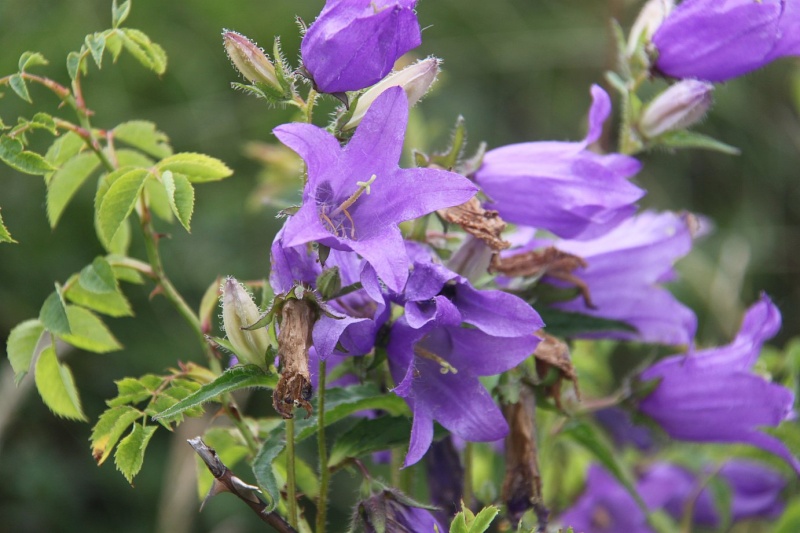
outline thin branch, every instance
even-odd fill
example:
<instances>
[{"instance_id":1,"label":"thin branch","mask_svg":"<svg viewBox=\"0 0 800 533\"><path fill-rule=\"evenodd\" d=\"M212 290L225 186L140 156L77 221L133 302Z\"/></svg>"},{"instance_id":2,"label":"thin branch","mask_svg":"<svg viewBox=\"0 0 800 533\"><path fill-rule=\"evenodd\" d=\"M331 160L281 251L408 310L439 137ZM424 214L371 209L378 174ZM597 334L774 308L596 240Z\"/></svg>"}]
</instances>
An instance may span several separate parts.
<instances>
[{"instance_id":1,"label":"thin branch","mask_svg":"<svg viewBox=\"0 0 800 533\"><path fill-rule=\"evenodd\" d=\"M276 513L266 511L267 505L257 494L257 488L246 483L232 473L222 462L214 449L207 446L199 436L187 441L204 462L209 470L216 480L215 485L209 494L208 498L222 491L229 491L249 506L259 517L263 521L267 523L280 533L297 533L296 529L289 525L281 516Z\"/></svg>"}]
</instances>

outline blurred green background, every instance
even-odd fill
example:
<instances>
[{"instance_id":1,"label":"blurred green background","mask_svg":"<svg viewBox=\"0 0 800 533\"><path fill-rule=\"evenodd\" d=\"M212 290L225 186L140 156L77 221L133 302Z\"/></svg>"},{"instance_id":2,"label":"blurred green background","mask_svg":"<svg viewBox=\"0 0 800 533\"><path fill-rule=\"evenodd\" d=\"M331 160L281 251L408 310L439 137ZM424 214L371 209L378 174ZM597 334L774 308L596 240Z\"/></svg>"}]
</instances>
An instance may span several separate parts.
<instances>
[{"instance_id":1,"label":"blurred green background","mask_svg":"<svg viewBox=\"0 0 800 533\"><path fill-rule=\"evenodd\" d=\"M259 166L243 154L243 144L252 140L275 141L270 130L291 116L230 88L230 81L239 81L222 50L221 29L236 29L269 49L273 35L281 35L287 57L295 64L299 41L294 15L312 22L323 0L183 0L135 0L126 26L140 29L165 48L170 60L167 73L159 79L124 53L117 65L105 64L101 72L92 67L83 87L96 126L105 128L130 119L150 119L169 135L176 150L205 152L226 161L236 171L233 179L198 187L191 236L174 226L162 247L167 272L193 306L217 276L231 274L241 279L263 278L268 272L269 245L277 227L274 208L252 209L247 200L258 183ZM795 60L785 60L718 88L713 112L698 130L743 149L739 158L699 151L647 154L637 182L650 192L641 205L661 209L688 210L710 216L717 228L679 266L683 279L674 286L681 299L699 312L701 342L726 341L736 330L742 310L765 289L783 311L784 327L777 344L800 332L800 162L800 78ZM420 104L412 129L422 148L443 148L457 114L465 115L472 146L485 139L490 147L529 140L577 140L583 136L591 83L603 83L603 72L614 66L608 19L616 17L629 27L640 3L620 0L419 0L418 13L424 32L419 58L431 54L444 59L444 73L435 92ZM193 434L156 434L133 490L110 462L96 468L88 450L89 425L55 419L27 384L14 388L5 356L0 363L0 531L21 532L255 531L264 529L237 501L222 496L197 515L192 470L178 467L189 455L183 440ZM92 186L83 187L54 231L46 223L43 179L0 168L0 206L5 223L19 244L0 244L0 342L19 321L36 316L54 281L62 282L102 252L92 226ZM88 416L94 421L115 391L112 380L160 371L182 360L202 360L193 336L163 299L148 300L148 287L126 287L137 318L109 319L110 327L127 348L111 355L70 354L69 358ZM38 72L66 83L65 53L78 49L85 34L110 27L110 0L0 0L0 76L16 71L18 55L27 50L42 52L52 63ZM34 111L8 90L0 102L0 115L7 124ZM36 109L59 114L54 96L39 87L32 88ZM347 511L343 506L331 519L343 530ZM255 395L251 401L269 403L268 394ZM141 255L141 243L135 241L133 253Z\"/></svg>"}]
</instances>

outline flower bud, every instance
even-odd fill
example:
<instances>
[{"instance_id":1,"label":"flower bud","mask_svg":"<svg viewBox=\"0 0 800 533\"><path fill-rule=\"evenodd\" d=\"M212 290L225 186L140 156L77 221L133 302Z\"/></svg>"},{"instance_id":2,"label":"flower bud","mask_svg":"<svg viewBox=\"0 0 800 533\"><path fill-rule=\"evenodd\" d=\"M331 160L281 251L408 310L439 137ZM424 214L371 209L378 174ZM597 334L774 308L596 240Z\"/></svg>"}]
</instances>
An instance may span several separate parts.
<instances>
[{"instance_id":1,"label":"flower bud","mask_svg":"<svg viewBox=\"0 0 800 533\"><path fill-rule=\"evenodd\" d=\"M642 39L649 41L655 32L674 7L674 0L649 0L643 7L631 28L628 39L627 46L627 55L632 56Z\"/></svg>"},{"instance_id":2,"label":"flower bud","mask_svg":"<svg viewBox=\"0 0 800 533\"><path fill-rule=\"evenodd\" d=\"M223 43L228 56L241 75L253 84L260 83L283 91L276 75L275 68L271 61L257 44L241 34L231 31L223 31Z\"/></svg>"},{"instance_id":3,"label":"flower bud","mask_svg":"<svg viewBox=\"0 0 800 533\"><path fill-rule=\"evenodd\" d=\"M380 82L369 89L358 99L353 112L347 123L342 127L342 131L346 131L356 127L360 123L366 112L377 97L390 87L399 86L405 91L410 107L420 100L427 92L437 78L439 71L440 59L433 57L419 61L399 71L392 73Z\"/></svg>"},{"instance_id":4,"label":"flower bud","mask_svg":"<svg viewBox=\"0 0 800 533\"><path fill-rule=\"evenodd\" d=\"M639 123L640 132L647 138L654 138L666 132L688 128L701 120L709 109L713 102L712 94L714 87L711 83L694 80L684 80L673 85L656 97L645 109Z\"/></svg>"},{"instance_id":5,"label":"flower bud","mask_svg":"<svg viewBox=\"0 0 800 533\"><path fill-rule=\"evenodd\" d=\"M396 490L386 488L358 504L353 522L356 530L362 530L368 533L386 533L397 531L432 532L437 530L442 532L446 531L427 508Z\"/></svg>"},{"instance_id":6,"label":"flower bud","mask_svg":"<svg viewBox=\"0 0 800 533\"><path fill-rule=\"evenodd\" d=\"M236 355L241 362L265 366L265 355L270 344L267 329L263 328L252 330L242 329L258 322L260 315L259 310L251 296L241 284L234 277L227 277L223 283L222 290L222 311L223 327Z\"/></svg>"}]
</instances>

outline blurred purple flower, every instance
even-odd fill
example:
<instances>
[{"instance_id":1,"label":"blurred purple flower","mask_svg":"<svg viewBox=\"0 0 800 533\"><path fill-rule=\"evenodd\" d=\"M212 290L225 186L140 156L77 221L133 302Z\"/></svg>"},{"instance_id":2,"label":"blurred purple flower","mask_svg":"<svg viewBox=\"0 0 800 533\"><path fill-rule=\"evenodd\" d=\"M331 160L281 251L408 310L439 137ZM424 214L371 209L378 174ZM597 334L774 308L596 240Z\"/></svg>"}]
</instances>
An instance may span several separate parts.
<instances>
[{"instance_id":1,"label":"blurred purple flower","mask_svg":"<svg viewBox=\"0 0 800 533\"><path fill-rule=\"evenodd\" d=\"M512 368L532 354L540 340L534 333L544 325L539 316L525 301L513 295L497 290L480 291L473 288L466 279L433 262L429 252L419 245L408 244L414 267L403 295L405 302L405 314L393 325L387 349L391 373L397 385L393 391L407 401L414 415L410 445L405 461L406 466L416 463L427 452L433 437L433 420L437 421L457 436L469 441L494 441L506 435L508 426L501 412L477 377L498 374Z\"/></svg>"},{"instance_id":2,"label":"blurred purple flower","mask_svg":"<svg viewBox=\"0 0 800 533\"><path fill-rule=\"evenodd\" d=\"M621 447L628 445L634 446L640 450L646 451L653 448L653 439L650 431L647 427L634 424L628 411L619 407L612 407L600 410L594 413L595 418L609 433L616 446Z\"/></svg>"},{"instance_id":3,"label":"blurred purple flower","mask_svg":"<svg viewBox=\"0 0 800 533\"><path fill-rule=\"evenodd\" d=\"M692 245L692 234L686 217L670 212L658 213L647 211L625 221L610 232L596 239L584 241L563 240L552 243L557 249L583 258L588 266L579 268L571 272L588 286L594 308L590 308L582 297L554 305L559 309L625 322L636 328L636 332L617 331L589 334L584 336L596 338L610 338L676 345L689 345L693 340L697 325L696 317L693 311L681 303L661 285L677 277L672 265L689 252Z\"/></svg>"},{"instance_id":4,"label":"blurred purple flower","mask_svg":"<svg viewBox=\"0 0 800 533\"><path fill-rule=\"evenodd\" d=\"M796 0L685 0L668 16L654 34L652 40L658 53L655 69L673 78L693 78L714 82L722 82L760 68L780 57L800 54L800 6Z\"/></svg>"},{"instance_id":5,"label":"blurred purple flower","mask_svg":"<svg viewBox=\"0 0 800 533\"><path fill-rule=\"evenodd\" d=\"M650 466L637 483L637 489L650 510L663 509L678 521L685 513L687 504L692 503L693 509L693 523L714 527L718 526L721 520L712 495L709 489L704 487L698 493L699 485L704 480L683 467L671 463L661 462ZM780 494L786 484L785 479L776 471L753 462L742 460L731 460L724 464L717 474L728 486L731 492L730 511L732 520L736 521L751 518L775 518L783 512L784 504L780 498Z\"/></svg>"},{"instance_id":6,"label":"blurred purple flower","mask_svg":"<svg viewBox=\"0 0 800 533\"><path fill-rule=\"evenodd\" d=\"M417 0L327 0L325 7L306 33L300 46L303 64L320 92L329 93L359 90L377 83L390 72L396 60L408 51L421 45L421 33L414 9Z\"/></svg>"},{"instance_id":7,"label":"blurred purple flower","mask_svg":"<svg viewBox=\"0 0 800 533\"><path fill-rule=\"evenodd\" d=\"M800 463L780 440L759 430L763 426L776 426L794 416L792 410L794 395L789 389L768 381L751 371L758 357L763 343L778 332L781 320L779 311L766 295L762 295L761 299L747 311L740 330L733 342L725 346L707 349L686 355L673 356L660 361L643 372L640 377L643 381L660 379L654 390L638 403L640 411L652 418L672 437L679 440L702 442L731 442L746 443L763 449L784 459L800 474Z\"/></svg>"},{"instance_id":8,"label":"blurred purple flower","mask_svg":"<svg viewBox=\"0 0 800 533\"><path fill-rule=\"evenodd\" d=\"M619 154L600 155L588 150L588 146L599 139L603 125L611 110L610 97L598 86L594 85L591 90L593 101L589 114L589 132L582 142L532 142L509 145L489 151L474 178L493 202L490 207L497 210L505 221L547 230L563 238L592 238L608 232L635 212L635 203L646 193L628 180L639 171L641 164L634 158Z\"/></svg>"},{"instance_id":9,"label":"blurred purple flower","mask_svg":"<svg viewBox=\"0 0 800 533\"><path fill-rule=\"evenodd\" d=\"M564 528L572 527L576 533L653 533L647 525L647 519L645 514L627 490L610 474L598 465L592 465L588 472L585 490L575 504L564 512L558 521Z\"/></svg>"},{"instance_id":10,"label":"blurred purple flower","mask_svg":"<svg viewBox=\"0 0 800 533\"><path fill-rule=\"evenodd\" d=\"M399 292L407 279L409 265L398 223L416 218L442 208L461 204L474 196L477 189L469 180L452 172L426 168L400 169L397 165L401 152L408 115L408 101L401 87L391 87L374 101L349 143L343 148L329 132L310 124L292 123L277 127L274 132L279 139L304 159L308 169L308 180L303 192L303 206L287 222L283 230L282 247L292 247L315 241L334 249L356 252L366 260L390 289Z\"/></svg>"}]
</instances>

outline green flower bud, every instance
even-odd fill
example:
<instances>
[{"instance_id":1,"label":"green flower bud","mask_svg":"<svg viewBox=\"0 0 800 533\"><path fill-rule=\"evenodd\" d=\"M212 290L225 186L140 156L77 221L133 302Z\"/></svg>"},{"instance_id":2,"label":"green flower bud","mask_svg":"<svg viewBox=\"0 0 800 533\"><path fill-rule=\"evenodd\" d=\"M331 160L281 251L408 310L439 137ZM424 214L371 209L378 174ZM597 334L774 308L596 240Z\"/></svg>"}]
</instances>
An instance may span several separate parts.
<instances>
[{"instance_id":1,"label":"green flower bud","mask_svg":"<svg viewBox=\"0 0 800 533\"><path fill-rule=\"evenodd\" d=\"M227 277L223 283L221 301L223 326L227 337L240 361L264 367L267 363L265 359L265 355L270 344L268 332L265 328L250 330L242 329L254 324L259 320L260 312L247 290L233 277Z\"/></svg>"},{"instance_id":2,"label":"green flower bud","mask_svg":"<svg viewBox=\"0 0 800 533\"><path fill-rule=\"evenodd\" d=\"M713 102L712 94L714 89L713 84L696 80L686 79L671 86L649 103L642 114L639 124L639 131L647 138L654 138L666 132L689 128L703 118Z\"/></svg>"},{"instance_id":3,"label":"green flower bud","mask_svg":"<svg viewBox=\"0 0 800 533\"><path fill-rule=\"evenodd\" d=\"M392 73L362 94L359 98L352 114L346 124L342 128L342 132L355 128L362 120L366 112L377 97L390 87L399 86L405 91L410 107L420 100L427 92L435 81L439 72L440 60L433 57L419 61L399 71Z\"/></svg>"},{"instance_id":4,"label":"green flower bud","mask_svg":"<svg viewBox=\"0 0 800 533\"><path fill-rule=\"evenodd\" d=\"M226 30L223 34L223 42L227 55L241 75L253 84L261 83L277 89L283 91L276 74L274 65L258 45L239 33Z\"/></svg>"}]
</instances>

